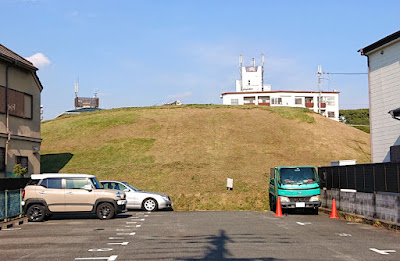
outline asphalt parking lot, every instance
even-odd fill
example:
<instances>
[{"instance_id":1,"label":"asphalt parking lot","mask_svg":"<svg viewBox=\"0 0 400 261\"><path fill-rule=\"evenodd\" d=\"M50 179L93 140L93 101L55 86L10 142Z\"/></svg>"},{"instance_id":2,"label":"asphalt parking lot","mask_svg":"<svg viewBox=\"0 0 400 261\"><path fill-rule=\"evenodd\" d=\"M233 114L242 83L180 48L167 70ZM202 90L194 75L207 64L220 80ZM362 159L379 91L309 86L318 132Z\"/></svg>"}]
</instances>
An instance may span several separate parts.
<instances>
[{"instance_id":1,"label":"asphalt parking lot","mask_svg":"<svg viewBox=\"0 0 400 261\"><path fill-rule=\"evenodd\" d=\"M295 214L276 219L273 212L252 212L248 211L232 212L183 212L163 211L157 212L129 211L112 220L99 220L93 216L57 216L43 223L29 223L7 230L0 230L0 260L168 260L400 260L400 233L377 228L367 225L353 223L342 220L329 219L326 214L314 215Z\"/></svg>"}]
</instances>

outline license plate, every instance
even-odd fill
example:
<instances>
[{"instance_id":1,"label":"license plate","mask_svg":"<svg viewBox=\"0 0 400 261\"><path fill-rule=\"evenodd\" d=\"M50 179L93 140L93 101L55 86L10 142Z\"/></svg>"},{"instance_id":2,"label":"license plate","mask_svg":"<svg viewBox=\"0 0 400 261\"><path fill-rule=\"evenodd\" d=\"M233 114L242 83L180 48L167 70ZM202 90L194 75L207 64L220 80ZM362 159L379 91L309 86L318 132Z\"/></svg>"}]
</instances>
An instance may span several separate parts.
<instances>
[{"instance_id":1,"label":"license plate","mask_svg":"<svg viewBox=\"0 0 400 261\"><path fill-rule=\"evenodd\" d=\"M304 208L305 206L305 202L296 202L296 208Z\"/></svg>"}]
</instances>

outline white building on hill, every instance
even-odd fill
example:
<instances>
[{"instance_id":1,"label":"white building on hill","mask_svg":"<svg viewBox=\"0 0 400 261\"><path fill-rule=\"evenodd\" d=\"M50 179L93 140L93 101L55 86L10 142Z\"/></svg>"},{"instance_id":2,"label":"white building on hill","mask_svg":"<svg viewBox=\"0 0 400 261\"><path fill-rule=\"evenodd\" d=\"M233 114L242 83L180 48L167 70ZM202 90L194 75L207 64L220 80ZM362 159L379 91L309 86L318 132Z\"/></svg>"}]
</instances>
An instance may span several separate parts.
<instances>
[{"instance_id":1,"label":"white building on hill","mask_svg":"<svg viewBox=\"0 0 400 261\"><path fill-rule=\"evenodd\" d=\"M251 66L242 66L242 56L240 56L239 63L239 68L241 76L241 79L236 81L236 92L229 92L221 94L221 97L224 105L249 105L272 106L301 107L311 109L316 112L319 112L319 97L321 97L321 113L326 117L338 121L339 119L339 92L335 91L331 92L297 91L271 91L271 84L264 84L263 71L264 58L263 55L261 65L257 66L253 57Z\"/></svg>"}]
</instances>

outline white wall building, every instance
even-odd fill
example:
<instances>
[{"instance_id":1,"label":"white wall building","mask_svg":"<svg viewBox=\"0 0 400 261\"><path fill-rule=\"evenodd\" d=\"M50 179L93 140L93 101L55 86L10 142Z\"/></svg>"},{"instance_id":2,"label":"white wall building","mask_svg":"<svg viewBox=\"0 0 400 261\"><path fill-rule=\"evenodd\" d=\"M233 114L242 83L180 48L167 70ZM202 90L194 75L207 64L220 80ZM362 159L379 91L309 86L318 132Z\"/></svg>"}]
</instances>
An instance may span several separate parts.
<instances>
[{"instance_id":1,"label":"white wall building","mask_svg":"<svg viewBox=\"0 0 400 261\"><path fill-rule=\"evenodd\" d=\"M239 68L241 75L241 79L236 81L236 92L229 92L221 94L221 97L224 105L249 105L272 106L300 107L312 109L315 112L319 112L319 98L321 95L321 113L326 117L334 120L339 121L339 92L335 91L331 92L297 91L271 91L271 85L263 83L263 72L264 56L261 57L261 65L257 66L253 57L251 66L242 66L242 56L239 57Z\"/></svg>"},{"instance_id":2,"label":"white wall building","mask_svg":"<svg viewBox=\"0 0 400 261\"><path fill-rule=\"evenodd\" d=\"M400 129L399 110L395 110L400 107L400 30L360 50L361 54L367 56L368 60L369 93L370 99L370 113L371 153L373 163L386 162L400 162Z\"/></svg>"}]
</instances>

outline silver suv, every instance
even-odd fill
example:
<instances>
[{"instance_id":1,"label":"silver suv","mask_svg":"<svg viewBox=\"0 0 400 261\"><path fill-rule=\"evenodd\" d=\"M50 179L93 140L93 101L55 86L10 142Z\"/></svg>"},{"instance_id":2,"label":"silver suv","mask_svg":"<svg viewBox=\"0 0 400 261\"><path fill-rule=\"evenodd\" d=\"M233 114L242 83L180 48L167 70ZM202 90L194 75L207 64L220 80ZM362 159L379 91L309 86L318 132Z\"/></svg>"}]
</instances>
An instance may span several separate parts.
<instances>
[{"instance_id":1,"label":"silver suv","mask_svg":"<svg viewBox=\"0 0 400 261\"><path fill-rule=\"evenodd\" d=\"M50 217L54 214L59 213L92 213L97 215L99 219L108 219L112 218L119 213L126 211L126 206L127 202L125 193L113 190L105 189L102 186L93 175L81 174L62 174L56 173L54 174L35 174L31 175L31 180L25 188L23 192L23 201L20 203L23 205L25 213L30 221L38 222Z\"/></svg>"}]
</instances>

